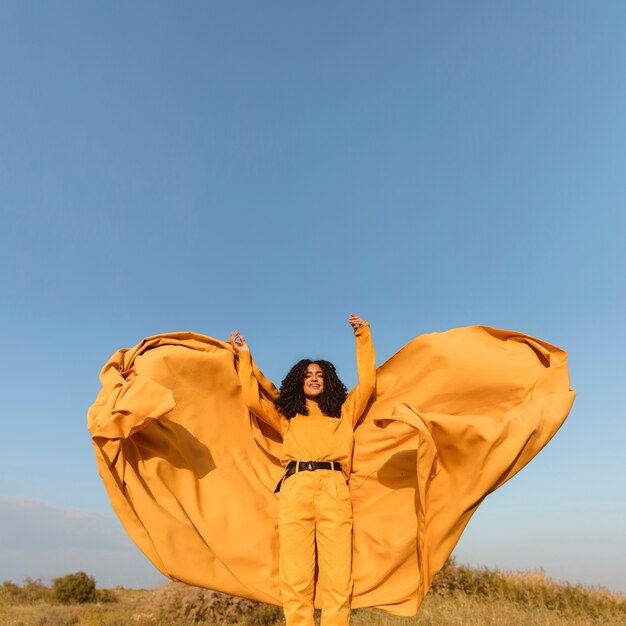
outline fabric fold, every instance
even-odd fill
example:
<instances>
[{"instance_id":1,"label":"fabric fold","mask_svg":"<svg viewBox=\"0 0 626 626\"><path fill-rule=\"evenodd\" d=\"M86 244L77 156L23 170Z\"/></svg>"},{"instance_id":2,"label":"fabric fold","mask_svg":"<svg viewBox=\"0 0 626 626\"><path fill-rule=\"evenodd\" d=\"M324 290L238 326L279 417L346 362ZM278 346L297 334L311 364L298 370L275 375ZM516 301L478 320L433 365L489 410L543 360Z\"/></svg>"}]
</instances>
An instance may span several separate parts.
<instances>
[{"instance_id":1,"label":"fabric fold","mask_svg":"<svg viewBox=\"0 0 626 626\"><path fill-rule=\"evenodd\" d=\"M108 439L127 438L144 428L153 420L157 420L172 411L175 405L174 398L172 391L155 382L149 378L139 375L115 388L115 401L108 417L104 415L98 416L100 423L95 427L92 436Z\"/></svg>"}]
</instances>

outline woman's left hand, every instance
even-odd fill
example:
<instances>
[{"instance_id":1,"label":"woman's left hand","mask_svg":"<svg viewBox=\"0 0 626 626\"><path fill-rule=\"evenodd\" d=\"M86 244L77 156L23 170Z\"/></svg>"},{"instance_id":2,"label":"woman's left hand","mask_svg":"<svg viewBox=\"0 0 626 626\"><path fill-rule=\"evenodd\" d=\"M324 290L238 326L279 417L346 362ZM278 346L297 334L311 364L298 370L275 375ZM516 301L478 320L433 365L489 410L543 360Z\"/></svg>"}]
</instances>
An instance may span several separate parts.
<instances>
[{"instance_id":1,"label":"woman's left hand","mask_svg":"<svg viewBox=\"0 0 626 626\"><path fill-rule=\"evenodd\" d=\"M363 319L358 316L354 314L350 314L349 318L349 322L353 329L355 329L362 325L366 323Z\"/></svg>"}]
</instances>

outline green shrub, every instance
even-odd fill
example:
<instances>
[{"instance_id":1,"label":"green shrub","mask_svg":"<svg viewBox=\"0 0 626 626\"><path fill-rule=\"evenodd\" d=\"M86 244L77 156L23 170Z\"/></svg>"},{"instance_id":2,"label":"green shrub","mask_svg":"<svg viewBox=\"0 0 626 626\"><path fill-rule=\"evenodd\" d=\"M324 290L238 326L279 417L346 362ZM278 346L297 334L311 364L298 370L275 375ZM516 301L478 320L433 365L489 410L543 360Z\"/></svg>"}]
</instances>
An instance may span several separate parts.
<instances>
[{"instance_id":1,"label":"green shrub","mask_svg":"<svg viewBox=\"0 0 626 626\"><path fill-rule=\"evenodd\" d=\"M93 577L89 577L85 572L78 572L53 579L52 593L54 599L63 604L68 604L94 602L96 601L96 596L95 581Z\"/></svg>"}]
</instances>

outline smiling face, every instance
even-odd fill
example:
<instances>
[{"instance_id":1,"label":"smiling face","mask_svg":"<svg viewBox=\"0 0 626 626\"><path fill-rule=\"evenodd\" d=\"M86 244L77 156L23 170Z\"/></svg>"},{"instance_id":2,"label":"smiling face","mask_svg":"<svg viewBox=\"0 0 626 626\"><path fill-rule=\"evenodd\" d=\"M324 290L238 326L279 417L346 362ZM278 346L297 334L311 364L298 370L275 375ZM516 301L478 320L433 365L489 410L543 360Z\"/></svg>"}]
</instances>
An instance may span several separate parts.
<instances>
[{"instance_id":1,"label":"smiling face","mask_svg":"<svg viewBox=\"0 0 626 626\"><path fill-rule=\"evenodd\" d=\"M317 400L324 390L323 372L320 366L314 362L308 365L304 378L303 391L307 399Z\"/></svg>"}]
</instances>

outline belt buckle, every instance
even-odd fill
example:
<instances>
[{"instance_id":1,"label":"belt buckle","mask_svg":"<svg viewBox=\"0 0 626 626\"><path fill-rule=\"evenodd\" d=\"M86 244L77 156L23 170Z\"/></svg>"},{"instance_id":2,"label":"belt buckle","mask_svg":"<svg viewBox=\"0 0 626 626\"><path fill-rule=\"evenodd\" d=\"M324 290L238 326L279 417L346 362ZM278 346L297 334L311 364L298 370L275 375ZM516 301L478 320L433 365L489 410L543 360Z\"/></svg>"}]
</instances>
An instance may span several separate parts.
<instances>
[{"instance_id":1,"label":"belt buckle","mask_svg":"<svg viewBox=\"0 0 626 626\"><path fill-rule=\"evenodd\" d=\"M314 462L312 461L308 461L306 462L305 462L304 466L307 471L315 471Z\"/></svg>"}]
</instances>

